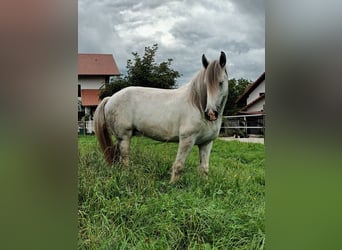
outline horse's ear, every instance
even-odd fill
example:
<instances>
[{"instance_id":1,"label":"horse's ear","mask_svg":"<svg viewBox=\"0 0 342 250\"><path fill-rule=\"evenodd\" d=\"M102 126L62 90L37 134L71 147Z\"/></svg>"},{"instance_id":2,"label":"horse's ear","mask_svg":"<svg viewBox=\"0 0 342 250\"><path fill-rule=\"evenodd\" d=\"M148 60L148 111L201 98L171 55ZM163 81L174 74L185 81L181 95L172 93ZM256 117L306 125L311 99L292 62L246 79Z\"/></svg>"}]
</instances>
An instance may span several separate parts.
<instances>
[{"instance_id":1,"label":"horse's ear","mask_svg":"<svg viewBox=\"0 0 342 250\"><path fill-rule=\"evenodd\" d=\"M206 67L207 69L207 67L209 63L207 59L203 53L202 58L202 63L205 69Z\"/></svg>"},{"instance_id":2,"label":"horse's ear","mask_svg":"<svg viewBox=\"0 0 342 250\"><path fill-rule=\"evenodd\" d=\"M224 52L222 50L221 52L220 59L219 59L221 67L223 68L226 64L226 56Z\"/></svg>"}]
</instances>

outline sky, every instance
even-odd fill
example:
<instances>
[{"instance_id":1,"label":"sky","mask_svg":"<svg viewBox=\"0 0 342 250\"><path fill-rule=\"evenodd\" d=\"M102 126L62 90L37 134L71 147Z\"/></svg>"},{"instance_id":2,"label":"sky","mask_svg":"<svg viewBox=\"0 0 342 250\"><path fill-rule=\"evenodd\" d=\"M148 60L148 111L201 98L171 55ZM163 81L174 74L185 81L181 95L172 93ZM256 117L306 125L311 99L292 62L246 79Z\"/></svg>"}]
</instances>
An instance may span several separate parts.
<instances>
[{"instance_id":1,"label":"sky","mask_svg":"<svg viewBox=\"0 0 342 250\"><path fill-rule=\"evenodd\" d=\"M263 0L144 0L78 0L78 53L100 53L113 54L118 67L121 73L126 74L127 59L133 59L132 52L137 52L141 57L144 53L144 47L158 43L158 50L155 58L157 63L165 61L169 58L174 59L170 67L180 72L182 76L177 79L177 84L182 85L190 81L196 73L202 67L201 58L204 53L209 60L218 59L221 51L225 52L227 56L227 69L229 78L243 78L254 81L265 71L265 13Z\"/></svg>"}]
</instances>

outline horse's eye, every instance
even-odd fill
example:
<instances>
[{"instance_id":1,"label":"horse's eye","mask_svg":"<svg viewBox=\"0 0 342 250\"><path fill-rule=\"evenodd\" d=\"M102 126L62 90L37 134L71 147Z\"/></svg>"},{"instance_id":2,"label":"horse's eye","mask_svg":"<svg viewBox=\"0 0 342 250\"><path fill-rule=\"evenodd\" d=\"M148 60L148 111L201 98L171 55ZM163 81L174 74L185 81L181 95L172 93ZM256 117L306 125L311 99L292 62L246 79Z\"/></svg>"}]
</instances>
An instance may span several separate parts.
<instances>
[{"instance_id":1,"label":"horse's eye","mask_svg":"<svg viewBox=\"0 0 342 250\"><path fill-rule=\"evenodd\" d=\"M221 88L224 82L222 80L220 83L219 81L219 85Z\"/></svg>"}]
</instances>

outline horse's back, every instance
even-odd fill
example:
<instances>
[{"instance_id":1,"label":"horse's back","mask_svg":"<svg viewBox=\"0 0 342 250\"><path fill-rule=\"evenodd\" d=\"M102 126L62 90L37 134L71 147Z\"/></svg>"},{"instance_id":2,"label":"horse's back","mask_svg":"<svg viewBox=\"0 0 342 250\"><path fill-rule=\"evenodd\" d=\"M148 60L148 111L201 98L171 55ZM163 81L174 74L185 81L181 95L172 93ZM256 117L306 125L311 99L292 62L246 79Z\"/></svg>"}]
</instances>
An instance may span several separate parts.
<instances>
[{"instance_id":1,"label":"horse's back","mask_svg":"<svg viewBox=\"0 0 342 250\"><path fill-rule=\"evenodd\" d=\"M138 87L128 87L114 94L107 103L105 111L108 122L110 123L113 131L118 133L119 129L128 130L136 130L147 136L157 140L168 141L178 141L180 121L182 120L183 113L187 108L187 104L185 96L179 89L173 90Z\"/></svg>"}]
</instances>

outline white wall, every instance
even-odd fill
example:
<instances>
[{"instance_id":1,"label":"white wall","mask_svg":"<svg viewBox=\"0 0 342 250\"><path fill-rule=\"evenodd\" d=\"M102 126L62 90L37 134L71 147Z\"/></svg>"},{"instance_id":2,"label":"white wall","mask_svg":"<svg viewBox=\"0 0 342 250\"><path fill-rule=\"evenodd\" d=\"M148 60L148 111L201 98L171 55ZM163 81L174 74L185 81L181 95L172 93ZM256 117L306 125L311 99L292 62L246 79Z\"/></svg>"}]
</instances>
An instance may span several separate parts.
<instances>
[{"instance_id":1,"label":"white wall","mask_svg":"<svg viewBox=\"0 0 342 250\"><path fill-rule=\"evenodd\" d=\"M256 89L253 90L250 94L247 99L247 104L248 104L260 96L260 93L265 93L265 80L263 81L258 85Z\"/></svg>"},{"instance_id":2,"label":"white wall","mask_svg":"<svg viewBox=\"0 0 342 250\"><path fill-rule=\"evenodd\" d=\"M254 104L245 111L249 112L260 111L264 109L263 105L265 104L265 99L263 99Z\"/></svg>"},{"instance_id":3,"label":"white wall","mask_svg":"<svg viewBox=\"0 0 342 250\"><path fill-rule=\"evenodd\" d=\"M103 85L105 81L105 77L104 76L100 76L96 77L97 76L92 76L90 77L82 77L78 79L78 84L82 85L81 86L81 89L98 89Z\"/></svg>"}]
</instances>

